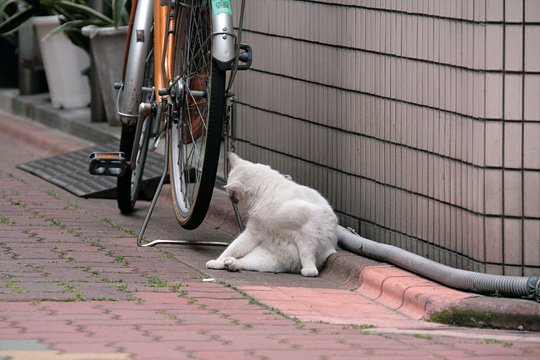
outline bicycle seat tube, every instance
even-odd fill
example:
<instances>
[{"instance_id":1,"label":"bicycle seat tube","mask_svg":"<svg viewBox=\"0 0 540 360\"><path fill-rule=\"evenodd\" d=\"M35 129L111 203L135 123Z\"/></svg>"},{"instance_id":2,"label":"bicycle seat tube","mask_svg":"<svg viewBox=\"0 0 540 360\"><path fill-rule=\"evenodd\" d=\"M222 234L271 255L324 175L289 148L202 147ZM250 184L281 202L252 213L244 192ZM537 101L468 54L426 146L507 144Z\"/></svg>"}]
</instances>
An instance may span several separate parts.
<instances>
[{"instance_id":1,"label":"bicycle seat tube","mask_svg":"<svg viewBox=\"0 0 540 360\"><path fill-rule=\"evenodd\" d=\"M125 75L119 95L117 112L119 119L123 124L132 125L137 123L139 112L139 106L141 102L142 91L141 84L143 83L145 64L149 44L151 41L151 30L153 22L153 0L138 0L132 31L131 39L129 41L128 59L126 64Z\"/></svg>"}]
</instances>

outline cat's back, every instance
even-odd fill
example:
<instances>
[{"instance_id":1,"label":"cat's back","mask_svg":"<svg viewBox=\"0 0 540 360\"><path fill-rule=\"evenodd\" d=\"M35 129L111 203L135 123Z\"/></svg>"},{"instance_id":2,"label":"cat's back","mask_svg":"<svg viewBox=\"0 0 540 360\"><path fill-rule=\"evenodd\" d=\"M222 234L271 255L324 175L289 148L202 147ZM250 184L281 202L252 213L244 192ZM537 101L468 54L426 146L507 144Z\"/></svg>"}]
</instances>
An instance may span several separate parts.
<instances>
[{"instance_id":1,"label":"cat's back","mask_svg":"<svg viewBox=\"0 0 540 360\"><path fill-rule=\"evenodd\" d=\"M279 196L273 200L284 204L290 202L302 203L304 202L310 205L304 209L309 210L312 216L319 214L324 217L326 217L334 215L333 210L327 200L317 191L311 188L294 182L290 180L284 180L284 184L281 191L279 191Z\"/></svg>"}]
</instances>

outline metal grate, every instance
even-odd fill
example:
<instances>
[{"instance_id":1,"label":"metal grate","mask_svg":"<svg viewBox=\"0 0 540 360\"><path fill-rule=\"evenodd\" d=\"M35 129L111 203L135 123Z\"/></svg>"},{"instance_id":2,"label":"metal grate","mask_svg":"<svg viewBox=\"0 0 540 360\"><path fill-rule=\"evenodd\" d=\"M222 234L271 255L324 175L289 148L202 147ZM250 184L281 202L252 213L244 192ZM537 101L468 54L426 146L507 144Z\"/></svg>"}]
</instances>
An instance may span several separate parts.
<instances>
[{"instance_id":1,"label":"metal grate","mask_svg":"<svg viewBox=\"0 0 540 360\"><path fill-rule=\"evenodd\" d=\"M88 161L89 155L93 152L117 151L118 143L112 143L110 144L102 145L86 148L73 152L36 160L21 164L16 167L42 178L80 197L87 198L93 198L116 199L116 178L105 176L96 176L88 174ZM163 170L163 156L153 153L148 153L143 176L143 181L139 195L139 199L147 200L151 200L156 188Z\"/></svg>"}]
</instances>

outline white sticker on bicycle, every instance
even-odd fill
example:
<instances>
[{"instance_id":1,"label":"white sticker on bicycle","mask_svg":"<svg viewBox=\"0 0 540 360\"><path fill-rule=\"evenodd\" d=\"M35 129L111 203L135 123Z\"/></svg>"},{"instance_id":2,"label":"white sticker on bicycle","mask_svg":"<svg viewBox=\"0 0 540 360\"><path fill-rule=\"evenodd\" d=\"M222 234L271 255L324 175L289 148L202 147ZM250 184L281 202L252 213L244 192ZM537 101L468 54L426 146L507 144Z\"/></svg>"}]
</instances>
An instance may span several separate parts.
<instances>
[{"instance_id":1,"label":"white sticker on bicycle","mask_svg":"<svg viewBox=\"0 0 540 360\"><path fill-rule=\"evenodd\" d=\"M230 0L212 0L213 13L216 15L223 13L227 14L232 16L232 9Z\"/></svg>"}]
</instances>

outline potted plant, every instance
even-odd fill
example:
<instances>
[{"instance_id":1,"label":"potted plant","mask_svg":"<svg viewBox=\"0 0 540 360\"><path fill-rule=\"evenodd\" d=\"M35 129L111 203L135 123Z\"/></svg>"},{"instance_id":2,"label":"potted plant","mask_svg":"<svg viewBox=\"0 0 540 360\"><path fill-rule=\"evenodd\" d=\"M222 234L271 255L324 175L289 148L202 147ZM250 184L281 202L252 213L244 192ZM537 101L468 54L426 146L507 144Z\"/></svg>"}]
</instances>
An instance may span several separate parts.
<instances>
[{"instance_id":1,"label":"potted plant","mask_svg":"<svg viewBox=\"0 0 540 360\"><path fill-rule=\"evenodd\" d=\"M114 82L120 80L123 54L131 5L131 1L126 0L104 1L100 4L111 10L109 17L106 11L98 12L88 4L71 4L72 11L78 11L87 15L82 18L73 18L65 22L53 32L69 32L79 44L84 44L85 49L89 52L91 59L91 78L99 89L92 103L92 119L99 117L104 107L105 118L110 125L119 125L116 114L116 106L117 90L113 87ZM86 38L84 42L78 38L81 34Z\"/></svg>"},{"instance_id":2,"label":"potted plant","mask_svg":"<svg viewBox=\"0 0 540 360\"><path fill-rule=\"evenodd\" d=\"M1 38L6 40L15 47L15 56L18 61L16 65L11 64L10 68L5 67L7 72L14 73L14 67L18 73L18 87L21 95L34 94L48 91L38 42L34 33L33 26L30 21L25 21L35 13L37 15L46 15L50 14L45 8L41 8L39 2L36 2L35 7L25 6L21 5L14 1L0 0L0 30Z\"/></svg>"},{"instance_id":3,"label":"potted plant","mask_svg":"<svg viewBox=\"0 0 540 360\"><path fill-rule=\"evenodd\" d=\"M66 33L48 34L54 29L60 25L59 15L66 12L61 9L61 1L40 1L30 0L24 1L0 0L0 13L3 19L0 29L0 33L5 34L13 33L24 23L31 21L35 28L48 86L52 105L57 108L73 108L87 106L90 102L90 95L88 79L82 72L89 65L89 56L80 48L75 46L68 38Z\"/></svg>"},{"instance_id":4,"label":"potted plant","mask_svg":"<svg viewBox=\"0 0 540 360\"><path fill-rule=\"evenodd\" d=\"M123 54L127 32L127 26L115 27L98 27L94 25L89 25L82 28L82 33L90 38L90 53L92 66L91 71L96 75L105 112L105 116L109 125L120 125L116 115L116 102L118 94L118 90L114 88L114 83L121 80L122 64Z\"/></svg>"},{"instance_id":5,"label":"potted plant","mask_svg":"<svg viewBox=\"0 0 540 360\"><path fill-rule=\"evenodd\" d=\"M24 1L16 0L0 0L0 17L3 21L0 25L0 34L10 34L17 30L20 25L32 19L40 40L40 48L52 102L53 106L60 108L87 106L90 102L90 90L87 77L89 64L90 63L88 53L90 49L89 38L82 34L81 30L85 25L108 26L117 24L128 16L125 8L128 1L108 1L113 9L113 17L108 17L91 7L87 1L47 0L43 1L29 0ZM74 61L71 65L68 60ZM57 56L61 56L60 60Z\"/></svg>"},{"instance_id":6,"label":"potted plant","mask_svg":"<svg viewBox=\"0 0 540 360\"><path fill-rule=\"evenodd\" d=\"M87 70L90 64L89 54L80 47L75 46L70 40L65 33L58 33L50 34L52 30L60 25L60 19L58 15L34 17L33 22L40 45L40 49L50 94L52 106L56 108L74 108L85 107L90 104L90 89Z\"/></svg>"}]
</instances>

